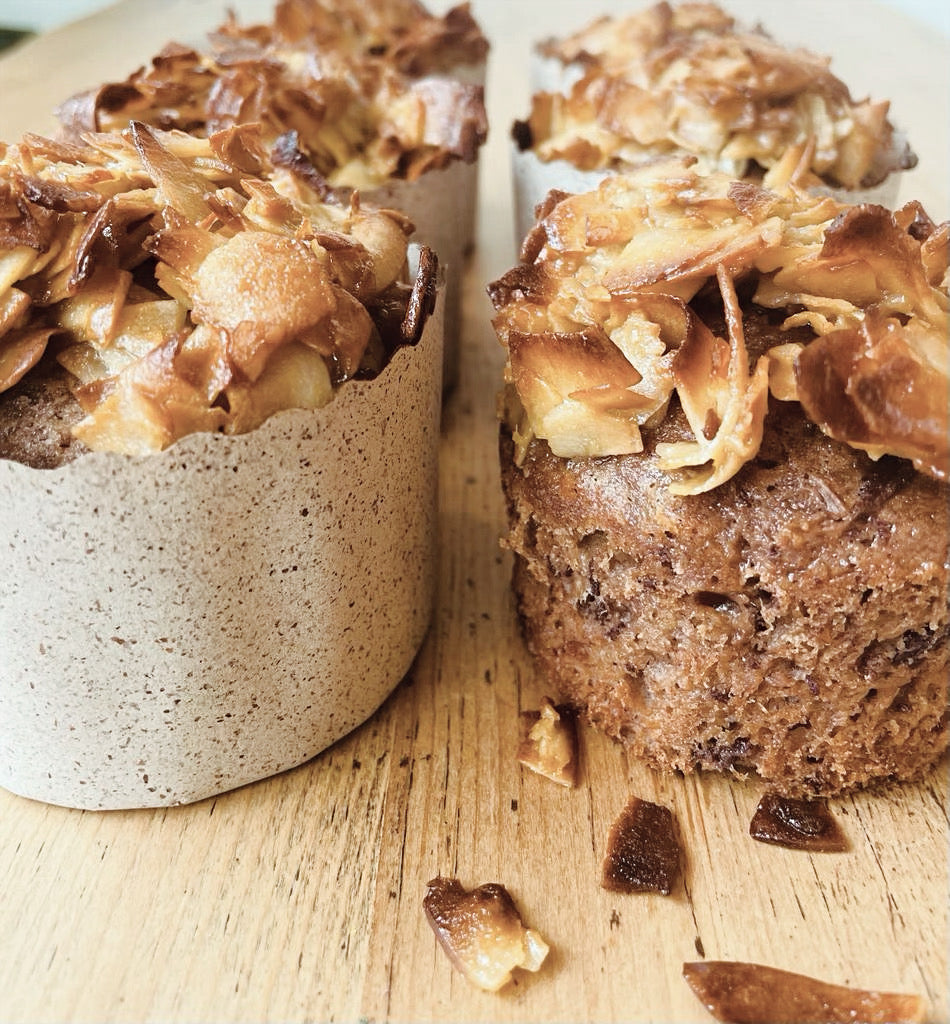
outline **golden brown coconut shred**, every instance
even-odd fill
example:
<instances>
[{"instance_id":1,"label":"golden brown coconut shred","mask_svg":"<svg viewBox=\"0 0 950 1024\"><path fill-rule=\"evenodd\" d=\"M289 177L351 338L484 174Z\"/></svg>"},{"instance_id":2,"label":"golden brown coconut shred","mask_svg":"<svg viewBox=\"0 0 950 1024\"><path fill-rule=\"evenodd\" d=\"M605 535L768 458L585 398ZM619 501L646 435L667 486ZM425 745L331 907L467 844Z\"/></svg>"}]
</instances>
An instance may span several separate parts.
<instances>
[{"instance_id":1,"label":"golden brown coconut shred","mask_svg":"<svg viewBox=\"0 0 950 1024\"><path fill-rule=\"evenodd\" d=\"M271 24L241 25L233 13L214 35L216 42L229 48L233 41L248 40L260 45L280 44L290 47L335 52L352 61L370 60L390 63L399 72L410 75L453 73L463 68L480 64L488 53L488 42L472 15L468 3L456 5L442 15L436 15L416 0L393 0L368 4L360 0L282 0L276 6Z\"/></svg>"},{"instance_id":2,"label":"golden brown coconut shred","mask_svg":"<svg viewBox=\"0 0 950 1024\"><path fill-rule=\"evenodd\" d=\"M875 205L849 206L830 197L809 194L773 173L764 188L719 174L702 175L685 163L664 163L605 180L595 191L580 195L551 194L539 211L539 222L524 243L521 263L490 286L498 335L508 351L509 415L522 449L533 436L545 438L554 454L570 458L642 452L642 433L663 418L674 395L686 415L694 439L656 446L661 466L670 476L673 493L692 494L712 489L732 476L757 453L770 398L798 402L825 433L877 458L886 453L910 459L918 469L942 481L950 477L948 426L948 354L947 224L935 225L916 202L892 212ZM750 365L743 334L743 310L750 304L777 318L782 329L805 328L813 339L774 346ZM702 304L718 294L728 336L718 337L703 319Z\"/></svg>"},{"instance_id":3,"label":"golden brown coconut shred","mask_svg":"<svg viewBox=\"0 0 950 1024\"><path fill-rule=\"evenodd\" d=\"M623 17L601 17L571 36L542 44L541 53L584 71L565 93L540 92L533 97L531 114L519 133L542 160L567 159L582 169L623 168L655 157L696 154L712 169L745 178L753 169L774 167L790 148L808 149L808 172L826 184L849 189L878 185L891 171L913 167L917 159L888 119L889 103L853 99L846 85L830 71L830 59L799 48L785 48L760 29L745 29L714 4L692 3L673 5L664 2Z\"/></svg>"},{"instance_id":4,"label":"golden brown coconut shred","mask_svg":"<svg viewBox=\"0 0 950 1024\"><path fill-rule=\"evenodd\" d=\"M335 27L335 34L350 32L369 18L368 38L386 39L365 53L356 35L336 48L320 42L325 8L288 2L279 6L274 24L242 28L232 19L213 35L204 50L169 43L151 62L124 81L105 84L70 98L56 112L69 139L88 131L119 131L135 120L160 129L207 135L238 125L257 123L268 145L292 131L310 163L334 185L368 189L392 178L414 181L428 170L444 168L454 161L474 162L487 135L483 88L443 73L414 77L402 73L392 55L400 45L410 46L405 32L379 24L362 8L359 17L355 6ZM436 40L453 33L432 31Z\"/></svg>"},{"instance_id":5,"label":"golden brown coconut shred","mask_svg":"<svg viewBox=\"0 0 950 1024\"><path fill-rule=\"evenodd\" d=\"M435 266L425 253L415 293L407 281L408 238L413 225L394 211L363 209L356 198L332 200L326 188L313 189L320 177L272 166L253 126L200 139L135 123L127 132L87 135L80 146L30 136L0 152L0 392L13 388L42 361L45 373L55 361L68 372L84 415L71 434L89 449L139 454L163 449L180 437L196 431L246 432L283 408L319 408L331 399L335 385L353 376L372 376L382 368L393 347L417 340L430 308Z\"/></svg>"}]
</instances>

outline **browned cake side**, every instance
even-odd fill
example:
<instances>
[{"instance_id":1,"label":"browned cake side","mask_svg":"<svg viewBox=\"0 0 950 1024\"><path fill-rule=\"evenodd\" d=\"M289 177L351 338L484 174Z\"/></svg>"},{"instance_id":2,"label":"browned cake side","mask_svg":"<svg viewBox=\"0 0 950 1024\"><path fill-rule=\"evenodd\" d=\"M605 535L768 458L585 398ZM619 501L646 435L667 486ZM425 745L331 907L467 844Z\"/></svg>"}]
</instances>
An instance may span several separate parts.
<instances>
[{"instance_id":1,"label":"browned cake side","mask_svg":"<svg viewBox=\"0 0 950 1024\"><path fill-rule=\"evenodd\" d=\"M55 468L72 461L89 450L71 434L72 428L83 418L83 411L70 389L69 374L51 361L45 362L9 390L0 394L0 458L20 462L38 469Z\"/></svg>"},{"instance_id":2,"label":"browned cake side","mask_svg":"<svg viewBox=\"0 0 950 1024\"><path fill-rule=\"evenodd\" d=\"M862 453L830 440L800 414L797 404L772 402L760 455L725 485L703 494L677 498L652 457L652 446L682 432L675 419L666 421L642 455L576 460L553 457L545 441L532 441L522 468L515 465L508 429L503 427L501 465L511 527L507 542L516 555L514 583L527 644L558 696L586 709L591 721L656 767L689 771L706 768L757 772L770 787L788 794L828 794L886 779L913 779L935 764L948 744L948 487L914 471L908 462L887 456L875 463Z\"/></svg>"}]
</instances>

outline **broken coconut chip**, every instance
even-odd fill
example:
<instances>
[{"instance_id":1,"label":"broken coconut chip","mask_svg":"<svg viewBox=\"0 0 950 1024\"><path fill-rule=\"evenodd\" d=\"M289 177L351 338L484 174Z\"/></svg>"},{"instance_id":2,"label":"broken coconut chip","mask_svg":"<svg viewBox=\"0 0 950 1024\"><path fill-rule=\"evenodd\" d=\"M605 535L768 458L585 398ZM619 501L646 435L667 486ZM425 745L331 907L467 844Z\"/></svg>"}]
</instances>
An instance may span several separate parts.
<instances>
[{"instance_id":1,"label":"broken coconut chip","mask_svg":"<svg viewBox=\"0 0 950 1024\"><path fill-rule=\"evenodd\" d=\"M824 801L815 799L808 800L784 797L774 793L767 793L761 798L750 824L750 835L758 841L811 852L846 852L849 848L849 842Z\"/></svg>"},{"instance_id":2,"label":"broken coconut chip","mask_svg":"<svg viewBox=\"0 0 950 1024\"><path fill-rule=\"evenodd\" d=\"M574 787L577 775L577 741L576 720L570 709L564 706L556 706L545 697L539 710L524 712L522 716L532 723L519 744L517 758L520 763L531 770L565 787Z\"/></svg>"},{"instance_id":3,"label":"broken coconut chip","mask_svg":"<svg viewBox=\"0 0 950 1024\"><path fill-rule=\"evenodd\" d=\"M679 872L680 852L673 813L667 808L633 796L610 828L602 874L602 887L610 891L627 893L653 891L666 895L671 892Z\"/></svg>"},{"instance_id":4,"label":"broken coconut chip","mask_svg":"<svg viewBox=\"0 0 950 1024\"><path fill-rule=\"evenodd\" d=\"M440 944L456 968L472 983L488 991L496 991L511 980L513 969L519 967L536 973L547 955L549 947L537 932L524 926L519 913L507 889L500 883L487 883L467 891L458 880L439 876L429 882L423 904L427 918Z\"/></svg>"},{"instance_id":5,"label":"broken coconut chip","mask_svg":"<svg viewBox=\"0 0 950 1024\"><path fill-rule=\"evenodd\" d=\"M683 976L695 994L711 1014L724 1024L759 1024L765 1020L775 1024L909 1024L924 1021L925 1007L919 996L856 989L824 982L804 975L753 963L718 961L683 963Z\"/></svg>"}]
</instances>

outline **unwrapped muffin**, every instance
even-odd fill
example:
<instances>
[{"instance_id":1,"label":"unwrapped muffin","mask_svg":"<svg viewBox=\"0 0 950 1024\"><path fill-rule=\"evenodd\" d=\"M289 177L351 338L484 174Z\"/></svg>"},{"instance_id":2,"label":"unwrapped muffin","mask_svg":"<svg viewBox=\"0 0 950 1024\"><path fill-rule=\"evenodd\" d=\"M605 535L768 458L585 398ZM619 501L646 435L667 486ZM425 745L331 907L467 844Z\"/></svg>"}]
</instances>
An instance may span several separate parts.
<instances>
[{"instance_id":1,"label":"unwrapped muffin","mask_svg":"<svg viewBox=\"0 0 950 1024\"><path fill-rule=\"evenodd\" d=\"M57 803L90 808L165 805L199 799L306 761L368 717L406 673L427 629L433 599L438 429L441 389L441 314L433 255L407 245L412 227L401 214L333 201L302 155L288 162L286 146L270 154L254 128L228 129L204 140L135 123L125 132L88 135L80 146L31 137L4 149L0 165L0 532L7 555L7 582L0 595L1 784L16 792Z\"/></svg>"},{"instance_id":2,"label":"unwrapped muffin","mask_svg":"<svg viewBox=\"0 0 950 1024\"><path fill-rule=\"evenodd\" d=\"M947 747L948 585L948 224L935 225L915 202L895 212L811 194L786 183L757 185L675 162L609 178L588 194L550 196L515 268L491 285L496 328L508 354L501 451L517 600L527 643L549 685L632 751L660 769L756 771L770 787L787 794L826 795L880 780L916 778L935 764Z\"/></svg>"},{"instance_id":3,"label":"unwrapped muffin","mask_svg":"<svg viewBox=\"0 0 950 1024\"><path fill-rule=\"evenodd\" d=\"M830 71L830 59L799 48L784 47L760 28L747 29L713 3L659 3L623 17L601 16L574 34L540 43L535 54L536 88L528 117L514 126L518 221L522 237L533 218L533 209L550 187L575 191L591 187L604 176L656 159L693 155L703 170L718 170L735 177L760 177L763 171L784 163L800 184L849 190L851 201L892 199L890 193L857 194L895 181L894 172L915 166L916 158L889 120L889 102L853 99L847 86Z\"/></svg>"},{"instance_id":4,"label":"unwrapped muffin","mask_svg":"<svg viewBox=\"0 0 950 1024\"><path fill-rule=\"evenodd\" d=\"M67 138L80 138L84 132L122 130L132 119L162 129L179 129L200 137L240 124L258 124L266 144L288 137L330 188L359 191L365 201L403 211L416 226L416 240L435 250L447 276L445 385L456 383L462 268L474 240L478 156L487 134L483 81L487 44L465 5L436 18L417 3L398 0L368 7L345 0L325 4L283 0L270 23L242 25L232 16L199 46L168 44L151 62L124 81L99 85L66 101L58 111Z\"/></svg>"}]
</instances>

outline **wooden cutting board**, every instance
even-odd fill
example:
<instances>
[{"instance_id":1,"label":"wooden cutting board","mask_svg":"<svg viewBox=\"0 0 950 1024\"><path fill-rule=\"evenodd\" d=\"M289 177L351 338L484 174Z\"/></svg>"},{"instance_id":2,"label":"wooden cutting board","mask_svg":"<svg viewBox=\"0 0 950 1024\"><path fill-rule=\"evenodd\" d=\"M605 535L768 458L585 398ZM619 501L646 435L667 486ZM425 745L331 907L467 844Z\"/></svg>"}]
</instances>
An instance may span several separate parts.
<instances>
[{"instance_id":1,"label":"wooden cutting board","mask_svg":"<svg viewBox=\"0 0 950 1024\"><path fill-rule=\"evenodd\" d=\"M495 400L503 358L491 330L484 286L515 260L507 172L507 125L527 111L527 49L532 38L570 28L588 15L567 0L474 0L474 12L494 42L488 94L493 133L482 160L479 244L468 271L460 387L446 405L442 440L440 590L431 633L409 677L367 724L305 767L193 806L141 812L81 812L46 806L0 792L0 1021L711 1021L681 978L682 963L703 958L750 960L805 972L835 983L920 993L934 1022L948 1020L948 815L946 767L918 785L836 800L831 804L852 845L846 854L808 855L754 842L747 833L759 788L727 778L660 776L627 759L620 747L583 728L581 783L568 791L521 769L516 760L520 711L535 708L547 690L521 649L508 583L511 562L499 544L504 515L495 456ZM762 20L778 37L835 55L835 67L857 94L888 98L922 158L901 192L923 198L935 219L947 217L948 42L892 9L871 3L745 3L730 8ZM0 139L52 128L51 107L68 93L129 72L170 38L194 40L223 16L224 2L126 0L89 20L39 39L0 61ZM459 877L465 885L501 881L552 950L538 975L521 974L499 994L480 993L455 972L435 941L421 908L426 882L440 873ZM668 805L677 818L686 853L683 877L670 896L608 894L599 884L607 830L631 794ZM253 18L266 14L269 4L234 4Z\"/></svg>"}]
</instances>

